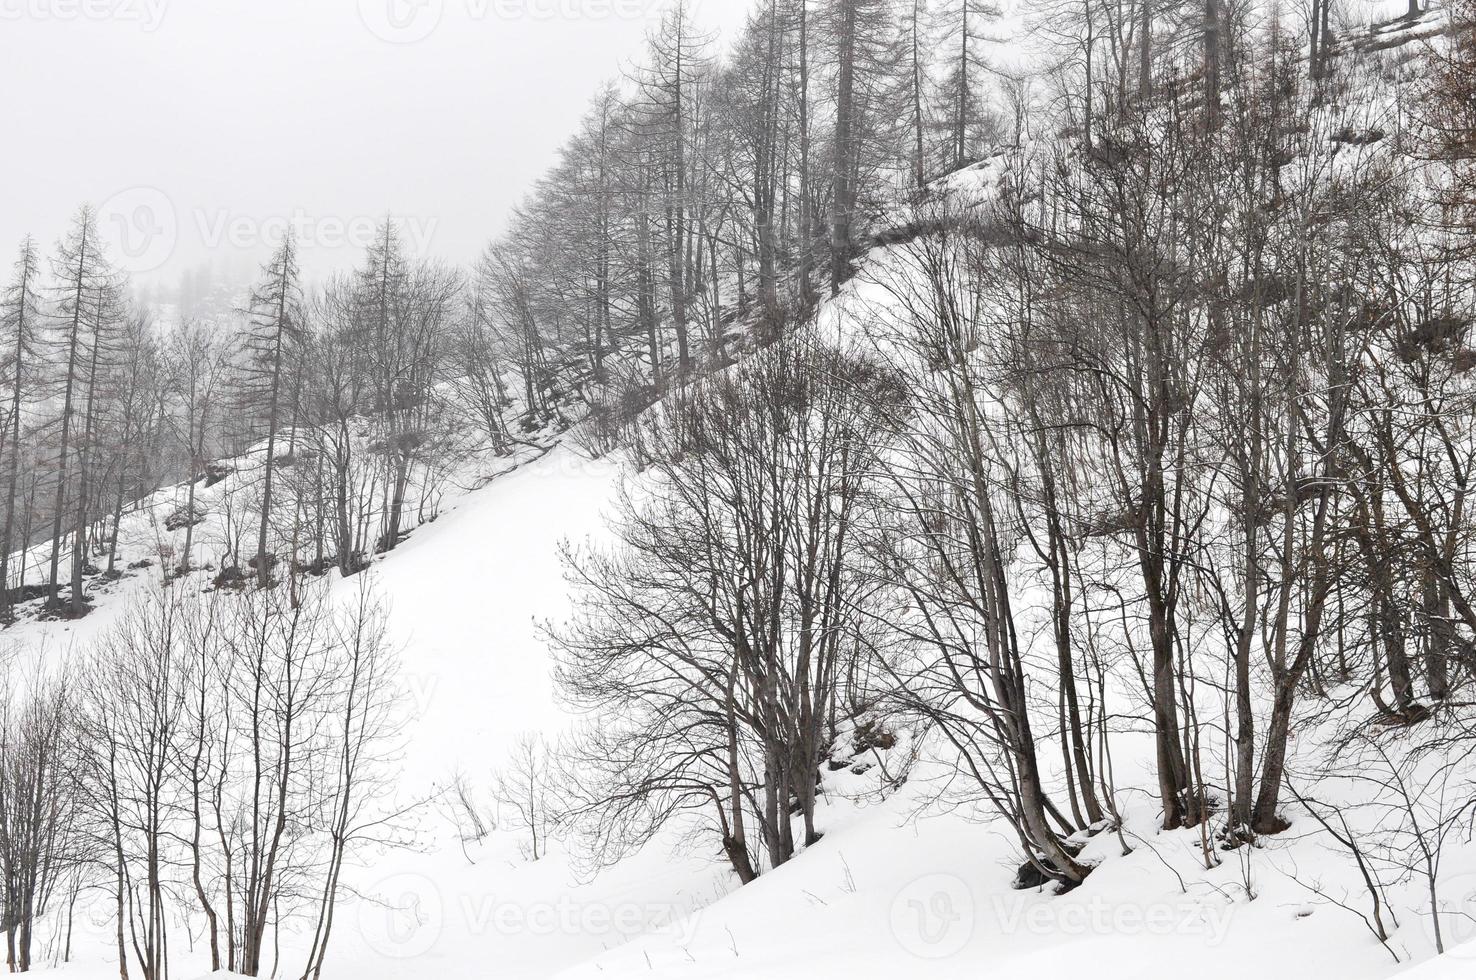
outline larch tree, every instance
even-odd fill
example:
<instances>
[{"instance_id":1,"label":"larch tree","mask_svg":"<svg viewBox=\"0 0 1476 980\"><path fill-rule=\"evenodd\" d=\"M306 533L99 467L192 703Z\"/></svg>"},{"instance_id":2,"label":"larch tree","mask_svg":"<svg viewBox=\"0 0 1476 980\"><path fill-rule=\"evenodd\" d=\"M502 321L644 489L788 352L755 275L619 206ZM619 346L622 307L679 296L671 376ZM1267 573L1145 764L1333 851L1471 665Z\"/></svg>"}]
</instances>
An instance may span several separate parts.
<instances>
[{"instance_id":1,"label":"larch tree","mask_svg":"<svg viewBox=\"0 0 1476 980\"><path fill-rule=\"evenodd\" d=\"M89 511L90 455L90 443L102 407L98 402L98 382L112 336L125 313L121 280L105 256L93 209L86 205L78 211L53 260L51 312L47 337L57 369L50 383L60 403L57 443L57 460L47 606L60 610L60 564L70 501L72 517L71 592L67 608L68 615L79 616L87 612L82 580L86 566L86 537Z\"/></svg>"},{"instance_id":2,"label":"larch tree","mask_svg":"<svg viewBox=\"0 0 1476 980\"><path fill-rule=\"evenodd\" d=\"M29 398L35 395L40 372L37 361L43 318L41 303L42 288L39 250L29 235L21 245L12 276L0 301L0 339L5 345L4 355L9 397L3 429L0 433L0 456L4 456L6 496L4 526L0 533L0 604L6 617L11 614L15 596L11 583L11 557L16 548L16 510L18 502L24 416Z\"/></svg>"},{"instance_id":3,"label":"larch tree","mask_svg":"<svg viewBox=\"0 0 1476 980\"><path fill-rule=\"evenodd\" d=\"M288 233L261 272L261 277L251 293L243 339L243 362L239 376L239 396L265 434L255 555L251 560L259 587L269 587L276 558L272 553L271 536L279 441L284 431L297 423L294 381L304 330L300 276L295 239Z\"/></svg>"}]
</instances>

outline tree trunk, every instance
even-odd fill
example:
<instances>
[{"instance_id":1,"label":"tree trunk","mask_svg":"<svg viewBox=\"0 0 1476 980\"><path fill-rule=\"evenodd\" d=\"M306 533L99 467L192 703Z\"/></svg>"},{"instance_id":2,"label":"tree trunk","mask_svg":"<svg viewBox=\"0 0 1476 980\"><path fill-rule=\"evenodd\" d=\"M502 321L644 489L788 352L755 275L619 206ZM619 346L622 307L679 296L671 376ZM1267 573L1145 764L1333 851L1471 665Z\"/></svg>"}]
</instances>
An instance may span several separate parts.
<instances>
[{"instance_id":1,"label":"tree trunk","mask_svg":"<svg viewBox=\"0 0 1476 980\"><path fill-rule=\"evenodd\" d=\"M831 241L831 294L837 295L841 285L848 277L851 245L851 224L854 205L853 167L854 83L857 21L856 0L839 0L840 16L837 38L839 56L838 65Z\"/></svg>"}]
</instances>

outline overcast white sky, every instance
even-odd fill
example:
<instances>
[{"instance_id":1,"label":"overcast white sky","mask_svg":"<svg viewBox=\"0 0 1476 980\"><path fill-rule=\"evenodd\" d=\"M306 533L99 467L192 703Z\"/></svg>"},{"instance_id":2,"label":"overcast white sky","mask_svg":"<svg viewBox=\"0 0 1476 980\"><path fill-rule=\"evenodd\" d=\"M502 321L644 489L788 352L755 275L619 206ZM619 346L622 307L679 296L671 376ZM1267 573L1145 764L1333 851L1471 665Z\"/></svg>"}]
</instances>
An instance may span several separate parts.
<instances>
[{"instance_id":1,"label":"overcast white sky","mask_svg":"<svg viewBox=\"0 0 1476 980\"><path fill-rule=\"evenodd\" d=\"M0 140L0 268L6 268L23 234L33 232L48 252L80 201L97 203L118 261L142 280L174 283L183 269L211 259L224 270L257 262L262 241L290 222L298 228L311 274L354 263L365 227L390 210L428 253L464 263L501 228L509 210L553 159L596 87L635 55L664 0L0 0L0 90L5 93ZM702 23L727 31L741 22L748 0L696 0L691 6Z\"/></svg>"}]
</instances>

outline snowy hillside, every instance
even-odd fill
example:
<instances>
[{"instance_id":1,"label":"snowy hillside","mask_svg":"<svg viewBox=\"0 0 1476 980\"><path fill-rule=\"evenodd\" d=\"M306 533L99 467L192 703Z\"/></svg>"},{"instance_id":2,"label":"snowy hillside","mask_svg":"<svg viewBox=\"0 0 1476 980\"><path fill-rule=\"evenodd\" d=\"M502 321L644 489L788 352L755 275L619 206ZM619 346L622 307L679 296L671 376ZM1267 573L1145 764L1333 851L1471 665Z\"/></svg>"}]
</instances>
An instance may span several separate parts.
<instances>
[{"instance_id":1,"label":"snowy hillside","mask_svg":"<svg viewBox=\"0 0 1476 980\"><path fill-rule=\"evenodd\" d=\"M489 808L491 776L520 734L534 730L555 739L569 724L551 687L549 653L536 625L568 612L558 547L563 539L601 538L617 483L635 473L618 461L592 461L562 444L475 490L449 495L441 515L367 572L391 604L391 633L403 653L405 751L398 765L397 800L421 804L407 821L406 847L362 849L348 873L356 897L344 911L344 931L329 960L328 976L357 978L634 977L978 976L981 972L1050 976L1134 977L1186 969L1205 977L1341 975L1353 978L1394 976L1401 968L1359 922L1362 886L1344 854L1308 819L1295 819L1293 831L1226 855L1218 869L1204 870L1200 829L1160 833L1151 788L1151 742L1142 735L1114 735L1125 822L1121 834L1103 830L1081 852L1099 866L1086 883L1065 896L1011 888L1020 854L1007 829L982 806L939 806L934 796L957 774L903 734L896 747L848 753L844 740L825 778L821 843L740 891L716 854L674 832L590 881L582 881L557 844L547 859L526 861L514 830L493 831L482 841L462 841L463 816L444 792L457 773ZM99 592L96 612L80 622L26 622L10 631L16 642L40 642L52 656L104 634L138 591L153 588L156 569L148 566ZM55 975L89 980L113 975L109 896L83 896L72 922L71 958ZM1476 847L1450 852L1441 887L1459 937L1476 914ZM158 552L162 515L179 505L176 488L126 519L122 563ZM1405 962L1430 956L1432 941L1421 921L1417 882L1395 893L1408 906L1389 946ZM879 300L863 273L835 304L836 315ZM1460 976L1459 950L1410 977ZM218 544L218 526L209 518L195 532L203 554ZM230 480L201 493L202 504L218 512ZM915 747L923 757L901 787L890 786ZM201 570L172 587L209 588L210 572ZM179 950L178 975L202 955Z\"/></svg>"},{"instance_id":2,"label":"snowy hillside","mask_svg":"<svg viewBox=\"0 0 1476 980\"><path fill-rule=\"evenodd\" d=\"M599 91L554 165L471 267L414 254L394 216L373 224L351 271L312 283L287 231L246 296L216 304L207 275L167 300L134 300L87 205L47 262L28 237L0 303L0 477L8 486L0 590L0 922L10 966L65 980L474 980L1068 978L1447 980L1476 970L1476 186L1476 0L1450 11L1223 4L1164 9L1145 0L1090 0L1045 11L1017 3L773 0L719 51L678 2L659 17L629 78Z\"/></svg>"}]
</instances>

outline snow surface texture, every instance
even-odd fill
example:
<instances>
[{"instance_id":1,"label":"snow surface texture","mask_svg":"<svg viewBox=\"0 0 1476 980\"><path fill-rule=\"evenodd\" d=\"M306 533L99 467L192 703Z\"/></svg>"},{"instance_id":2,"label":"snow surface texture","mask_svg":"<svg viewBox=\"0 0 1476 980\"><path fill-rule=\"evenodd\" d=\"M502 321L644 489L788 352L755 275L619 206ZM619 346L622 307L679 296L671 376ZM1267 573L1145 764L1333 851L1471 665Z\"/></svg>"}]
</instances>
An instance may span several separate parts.
<instances>
[{"instance_id":1,"label":"snow surface texture","mask_svg":"<svg viewBox=\"0 0 1476 980\"><path fill-rule=\"evenodd\" d=\"M464 845L443 809L430 804L419 814L416 847L363 853L350 875L355 892L328 960L328 975L355 980L576 977L974 977L980 975L1138 977L1188 970L1201 977L1390 976L1401 968L1338 900L1362 901L1350 862L1315 831L1300 826L1248 853L1254 901L1234 854L1212 872L1203 871L1197 832L1157 833L1155 800L1138 788L1123 793L1130 856L1113 834L1095 836L1085 852L1102 863L1082 888L1062 897L1008 887L1019 859L1011 840L980 811L937 813L927 806L940 767L922 763L901 790L883 798L879 789L910 747L905 738L885 756L869 751L826 777L825 838L796 860L737 891L718 854L671 837L584 884L562 854L525 862L509 832ZM558 554L560 540L599 536L620 475L617 464L587 461L564 445L459 498L370 571L392 603L391 627L404 650L405 682L412 706L401 784L405 799L428 796L460 770L481 790L519 732L555 734L569 722L556 704L536 621L559 618L567 604ZM100 894L77 915L73 960L59 975L80 980L115 976L109 898ZM51 650L85 642L105 627L147 575L143 572L116 585L80 623L24 623L17 638L46 640ZM1392 945L1404 961L1430 956L1434 949L1412 893ZM1151 746L1146 738L1124 735L1118 749L1122 784L1151 788ZM1456 903L1476 892L1476 855L1452 854L1442 891ZM1476 967L1476 945L1468 945L1409 975L1416 980L1463 977ZM189 976L201 963L181 927L172 946L176 976ZM284 970L297 961L290 934L282 939Z\"/></svg>"},{"instance_id":2,"label":"snow surface texture","mask_svg":"<svg viewBox=\"0 0 1476 980\"><path fill-rule=\"evenodd\" d=\"M351 889L325 970L330 980L665 977L870 978L1014 976L1027 977L1337 977L1442 980L1476 975L1476 848L1457 840L1446 854L1439 887L1448 954L1435 960L1428 899L1416 881L1391 889L1400 925L1385 950L1358 918L1367 896L1349 856L1292 805L1293 828L1204 870L1200 830L1158 832L1151 739L1125 731L1113 741L1124 833L1101 833L1087 841L1083 857L1099 864L1083 886L1064 896L1009 887L1020 857L1006 829L983 809L935 804L952 771L904 733L888 751L837 752L838 767L824 774L823 840L787 864L739 890L711 841L684 837L679 828L588 882L558 845L543 860L527 861L510 829L467 841L443 798L417 809L408 847L362 850L346 873ZM399 803L436 799L458 776L486 804L492 775L526 731L554 738L572 722L557 703L539 623L562 618L568 607L558 550L563 540L600 539L624 468L618 461L590 461L563 444L545 454L520 457L479 490L448 489L439 515L368 571L391 604L390 627L402 653L407 708ZM123 565L155 555L154 563L98 590L97 610L80 622L23 622L6 636L57 659L87 647L158 574L158 560L162 521L181 504L180 489L170 487L124 519ZM100 893L83 897L76 914L71 963L55 967L50 947L41 969L71 980L116 977L111 899ZM863 272L825 312L825 322L844 333L853 312L885 299ZM986 196L1006 161L993 159L948 179L944 192ZM174 977L201 974L204 953L181 922L170 945ZM281 976L293 976L307 936L281 936ZM1303 763L1318 756L1317 731L1299 732L1294 751ZM234 482L229 478L200 497L216 514ZM203 561L217 526L209 519L196 528ZM920 760L900 788L891 778L915 750ZM874 270L890 265L889 248L876 248L867 263ZM207 585L209 571L185 582Z\"/></svg>"}]
</instances>

